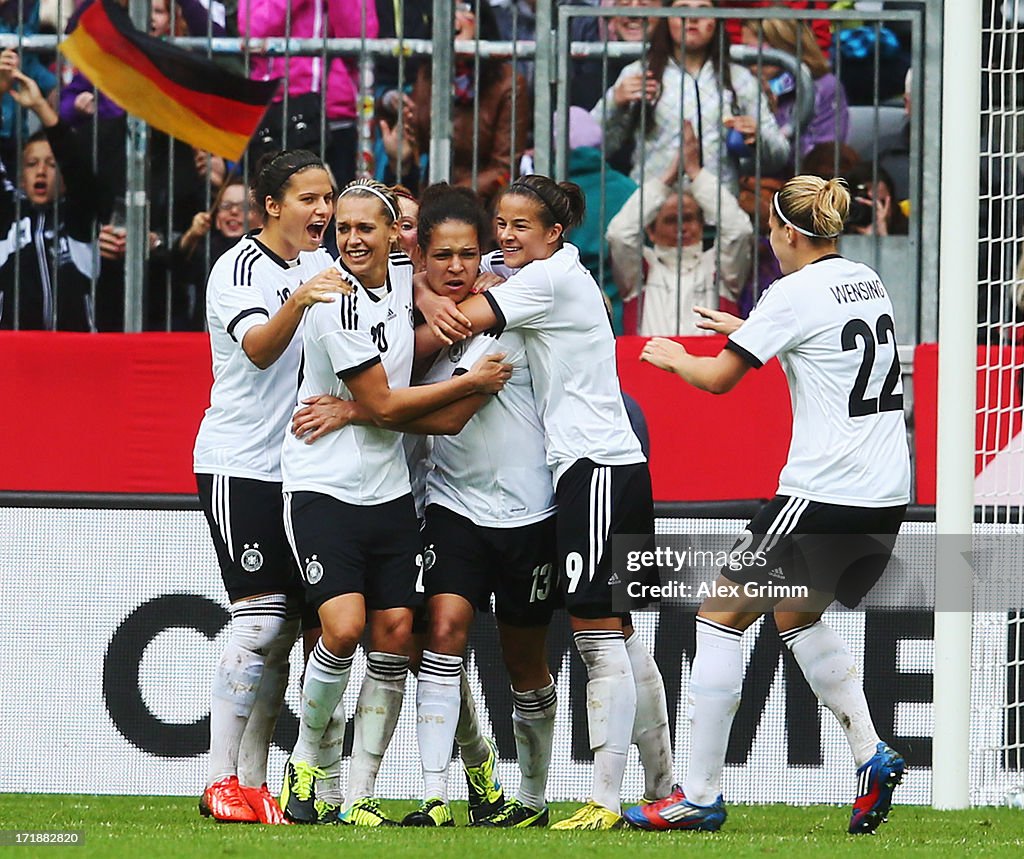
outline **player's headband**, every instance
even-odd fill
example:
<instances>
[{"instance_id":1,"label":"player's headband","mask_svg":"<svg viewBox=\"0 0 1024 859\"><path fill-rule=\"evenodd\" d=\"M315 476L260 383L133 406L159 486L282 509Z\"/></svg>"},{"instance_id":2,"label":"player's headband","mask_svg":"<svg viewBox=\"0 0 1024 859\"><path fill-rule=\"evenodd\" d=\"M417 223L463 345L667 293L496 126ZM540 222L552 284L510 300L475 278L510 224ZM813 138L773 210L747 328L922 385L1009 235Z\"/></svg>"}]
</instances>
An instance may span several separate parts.
<instances>
[{"instance_id":1,"label":"player's headband","mask_svg":"<svg viewBox=\"0 0 1024 859\"><path fill-rule=\"evenodd\" d=\"M366 191L378 197L384 204L391 215L393 221L398 221L398 216L393 205L384 194L372 186L359 184L350 184L343 189L339 194L339 198L350 192L357 191Z\"/></svg>"},{"instance_id":2,"label":"player's headband","mask_svg":"<svg viewBox=\"0 0 1024 859\"><path fill-rule=\"evenodd\" d=\"M277 193L291 178L295 174L310 167L324 168L324 164L316 154L306 150L282 150L270 159L263 168L260 174L261 179L272 169L283 169L283 173L273 193Z\"/></svg>"},{"instance_id":3,"label":"player's headband","mask_svg":"<svg viewBox=\"0 0 1024 859\"><path fill-rule=\"evenodd\" d=\"M792 222L782 211L780 201L780 192L776 191L772 199L773 207L778 217L787 225L791 227L798 232L808 237L820 239L830 239L838 237L841 233L828 234L824 235L815 233L799 226Z\"/></svg>"},{"instance_id":4,"label":"player's headband","mask_svg":"<svg viewBox=\"0 0 1024 859\"><path fill-rule=\"evenodd\" d=\"M524 191L529 192L536 196L549 210L554 217L556 222L561 223L554 202L543 192L534 186L520 180L518 180L509 185L509 192L519 192Z\"/></svg>"}]
</instances>

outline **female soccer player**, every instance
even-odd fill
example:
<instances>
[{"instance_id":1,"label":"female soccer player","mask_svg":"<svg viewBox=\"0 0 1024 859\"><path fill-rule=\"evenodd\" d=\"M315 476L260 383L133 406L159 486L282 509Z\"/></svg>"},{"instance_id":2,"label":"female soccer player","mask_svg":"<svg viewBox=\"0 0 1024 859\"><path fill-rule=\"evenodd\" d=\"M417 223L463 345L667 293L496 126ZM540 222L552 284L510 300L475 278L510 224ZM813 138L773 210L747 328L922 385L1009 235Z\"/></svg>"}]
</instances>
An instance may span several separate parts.
<instances>
[{"instance_id":1,"label":"female soccer player","mask_svg":"<svg viewBox=\"0 0 1024 859\"><path fill-rule=\"evenodd\" d=\"M554 491L545 458L543 429L535 404L523 338L518 332L505 332L496 338L485 333L441 351L423 378L425 384L453 377L486 353L503 351L514 372L499 398L487 398L458 434L434 436L426 476L425 541L425 577L429 631L419 670L417 689L417 728L424 779L424 804L404 820L405 825L450 825L452 815L447 803L447 773L460 712L460 678L469 631L476 609L489 607L492 593L504 657L513 687L513 722L522 777L516 797L475 825L521 828L546 825L548 818L545 791L551 753L556 697L546 658L546 632L556 601L554 574L555 544ZM479 273L482 244L490 226L474 192L441 184L424 192L418 238L428 287L458 303L470 294Z\"/></svg>"},{"instance_id":2,"label":"female soccer player","mask_svg":"<svg viewBox=\"0 0 1024 859\"><path fill-rule=\"evenodd\" d=\"M310 315L304 330L304 373L299 400L328 392L366 407L375 425L352 424L324 436L313 446L288 433L282 451L285 527L305 585L307 600L317 607L323 631L306 664L298 739L286 768L282 802L287 817L297 822L315 822L315 781L325 775L318 767L318 751L328 720L344 694L355 648L369 620L371 649L356 714L354 745L344 822L369 826L389 823L371 796L380 762L395 727L403 697L409 657L413 609L422 602L423 555L399 426L473 394L497 393L512 372L496 353L480 360L469 372L438 384L409 388L414 350L412 263L404 253L388 253L397 236L398 204L388 187L372 181L355 181L339 193L336 215L339 264L354 293Z\"/></svg>"},{"instance_id":3,"label":"female soccer player","mask_svg":"<svg viewBox=\"0 0 1024 859\"><path fill-rule=\"evenodd\" d=\"M296 149L266 156L255 171L251 185L255 202L264 214L264 230L246 237L219 259L211 271L207 291L207 317L213 360L212 402L202 421L195 444L194 463L200 501L209 524L231 606L232 617L228 642L214 676L211 706L210 778L199 807L202 813L221 821L280 823L281 813L265 784L268 750L288 675L288 657L297 634L297 606L302 594L282 525L280 447L293 406L301 354L301 343L295 338L307 307L331 301L348 287L319 244L332 214L333 187L321 160L311 153Z\"/></svg>"},{"instance_id":4,"label":"female soccer player","mask_svg":"<svg viewBox=\"0 0 1024 859\"><path fill-rule=\"evenodd\" d=\"M409 189L402 185L395 185L390 187L397 199L399 206L398 237L398 247L412 259L415 271L421 271L423 267L417 235L417 229L420 207L420 202Z\"/></svg>"},{"instance_id":5,"label":"female soccer player","mask_svg":"<svg viewBox=\"0 0 1024 859\"><path fill-rule=\"evenodd\" d=\"M420 304L439 339L450 341L477 330L517 331L524 340L537 405L546 435L546 456L556 484L558 577L576 643L588 673L588 720L595 759L591 801L553 829L608 829L623 826L619 793L631 738L636 737L647 776L646 795L653 799L670 793L671 752L664 689L656 663L630 628L624 580L619 592L612 564L610 539L615 535L653 535L653 504L647 463L626 414L617 377L614 340L600 288L579 261L578 249L564 240L564 232L581 222L585 205L577 185L534 174L512 183L499 198L496 221L505 282L456 306L448 299Z\"/></svg>"},{"instance_id":6,"label":"female soccer player","mask_svg":"<svg viewBox=\"0 0 1024 859\"><path fill-rule=\"evenodd\" d=\"M447 736L432 753L438 762L431 771L441 773L446 787L448 755L451 747L451 730L458 743L469 787L469 815L471 824L493 814L504 805L504 795L496 775L497 754L493 744L482 736L473 697L463 668L458 686L462 706L456 705L457 719L441 732ZM431 224L440 219L443 233L450 223L475 230L474 244L457 253L450 249L436 251L435 280L437 289L448 293L444 278L451 267L467 293L478 275L480 256L480 237L489 231L489 224L473 192L441 184L427 194L431 204ZM488 396L470 397L401 428L420 432L405 432L403 437L418 519L423 520L431 436L423 433L458 434L479 407L493 400ZM352 422L372 424L368 412L353 401L341 400L327 394L303 400L303 407L293 415L293 433L309 443ZM424 258L419 246L410 249L408 241L416 242L419 204L401 185L392 188L399 202L399 243L407 254L414 250L416 261ZM444 789L427 793L434 801L425 814L411 815L410 825L446 825L451 818ZM416 657L413 661L418 669L420 654L429 646L427 613L424 607L414 623ZM329 782L317 779L318 811L331 798ZM537 724L543 727L545 718L553 715L553 707L536 712ZM532 768L546 772L546 757L538 752L543 761ZM455 366L447 360L448 352L439 366L447 366L450 375ZM550 492L550 480L541 457L541 463ZM328 769L322 745L321 768ZM425 576L428 591L434 576ZM328 733L343 724L330 723ZM425 558L437 557L437 551L425 554ZM461 662L464 641L458 652ZM543 787L539 807L543 807ZM421 730L432 730L420 723ZM425 781L440 777L431 775Z\"/></svg>"},{"instance_id":7,"label":"female soccer player","mask_svg":"<svg viewBox=\"0 0 1024 859\"><path fill-rule=\"evenodd\" d=\"M879 579L889 559L909 498L909 458L903 414L903 399L891 301L878 275L866 266L838 256L836 242L850 207L850 196L842 181L804 175L789 180L773 198L769 239L784 276L773 285L745 322L715 312L708 327L730 336L725 348L715 357L693 357L677 342L655 338L647 343L640 358L714 394L730 391L748 370L778 356L789 381L794 416L791 446L776 495L749 524L733 551L752 552L753 560L739 570L723 569L720 584L744 583L743 596L706 599L697 616L697 647L691 673L691 756L687 778L669 799L627 811L629 822L646 829L719 829L725 819L721 777L732 720L739 705L743 676L741 635L763 612L772 611L779 631L816 695L837 717L847 737L857 768L857 792L848 832L872 833L885 819L905 766L901 756L878 738L850 650L820 616L834 599L853 608ZM775 598L768 589L784 585L807 589L807 597Z\"/></svg>"}]
</instances>

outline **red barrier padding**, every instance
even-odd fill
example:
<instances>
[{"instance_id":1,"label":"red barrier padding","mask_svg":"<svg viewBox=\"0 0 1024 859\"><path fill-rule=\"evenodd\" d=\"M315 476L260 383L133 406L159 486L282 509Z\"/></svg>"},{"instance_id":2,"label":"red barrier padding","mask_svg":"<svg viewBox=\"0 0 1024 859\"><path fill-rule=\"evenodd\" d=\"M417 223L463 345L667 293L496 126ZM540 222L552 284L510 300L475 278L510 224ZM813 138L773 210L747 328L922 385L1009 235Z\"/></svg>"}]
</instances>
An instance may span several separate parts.
<instances>
[{"instance_id":1,"label":"red barrier padding","mask_svg":"<svg viewBox=\"0 0 1024 859\"><path fill-rule=\"evenodd\" d=\"M38 491L154 493L194 493L191 452L196 430L207 404L211 379L208 338L201 334L90 335L86 334L18 332L0 334L0 349L5 365L0 381L0 401L5 404L0 422L0 486L7 490ZM732 393L719 397L694 390L677 378L638 362L644 338L627 336L617 341L622 387L640 402L650 427L655 498L659 500L711 500L771 497L788 447L791 420L788 391L777 361L747 375ZM725 338L685 338L688 348L699 354L716 354Z\"/></svg>"},{"instance_id":2,"label":"red barrier padding","mask_svg":"<svg viewBox=\"0 0 1024 859\"><path fill-rule=\"evenodd\" d=\"M648 423L651 439L651 470L656 501L728 500L772 497L777 489L778 475L786 459L791 432L791 408L788 388L779 363L775 359L759 370L750 370L732 392L719 396L696 390L677 377L638 361L646 337L619 337L618 342L618 365L622 388L640 403ZM678 338L693 354L716 355L725 344L724 336Z\"/></svg>"},{"instance_id":3,"label":"red barrier padding","mask_svg":"<svg viewBox=\"0 0 1024 859\"><path fill-rule=\"evenodd\" d=\"M29 332L0 333L0 350L5 368L0 376L0 439L0 484L5 490L140 493L195 493L191 453L198 424L207 405L212 377L208 337L202 334L88 334Z\"/></svg>"},{"instance_id":4,"label":"red barrier padding","mask_svg":"<svg viewBox=\"0 0 1024 859\"><path fill-rule=\"evenodd\" d=\"M938 351L937 344L922 344L914 350L914 376L913 387L915 448L914 456L916 499L919 504L935 505L936 491L937 418L937 373Z\"/></svg>"},{"instance_id":5,"label":"red barrier padding","mask_svg":"<svg viewBox=\"0 0 1024 859\"><path fill-rule=\"evenodd\" d=\"M32 332L1 332L0 341L3 369L0 375L0 489L21 491L154 493L194 493L191 452L196 430L207 405L211 380L209 344L205 334L100 335ZM697 391L675 377L638 362L644 338L626 336L618 339L619 371L623 388L641 404L650 428L655 499L662 501L724 500L771 497L790 442L791 416L786 382L777 361L747 375L730 395L715 396ZM979 347L977 472L1021 430L1020 391L1024 347ZM916 503L935 504L937 404L937 345L925 343L915 350L914 393ZM694 354L715 354L723 345L724 337L682 339Z\"/></svg>"},{"instance_id":6,"label":"red barrier padding","mask_svg":"<svg viewBox=\"0 0 1024 859\"><path fill-rule=\"evenodd\" d=\"M1024 370L1024 349L1020 346L979 346L977 352L977 369L975 476L1022 430L1021 387ZM938 344L924 344L915 349L914 378L915 452L916 502L927 505L936 504L938 373Z\"/></svg>"}]
</instances>

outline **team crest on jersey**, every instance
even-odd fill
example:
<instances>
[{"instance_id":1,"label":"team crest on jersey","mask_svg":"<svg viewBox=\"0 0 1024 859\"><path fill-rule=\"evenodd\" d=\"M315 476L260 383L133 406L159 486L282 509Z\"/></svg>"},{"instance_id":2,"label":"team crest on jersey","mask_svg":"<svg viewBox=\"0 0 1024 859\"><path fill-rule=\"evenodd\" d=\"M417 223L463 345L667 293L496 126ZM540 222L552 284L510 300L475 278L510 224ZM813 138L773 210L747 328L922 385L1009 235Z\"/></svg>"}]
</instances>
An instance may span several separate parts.
<instances>
[{"instance_id":1,"label":"team crest on jersey","mask_svg":"<svg viewBox=\"0 0 1024 859\"><path fill-rule=\"evenodd\" d=\"M436 562L436 555L433 544L432 544L426 548L423 554L423 568L424 572L430 571Z\"/></svg>"},{"instance_id":2,"label":"team crest on jersey","mask_svg":"<svg viewBox=\"0 0 1024 859\"><path fill-rule=\"evenodd\" d=\"M318 557L315 553L311 558L306 559L305 574L305 578L308 584L315 585L322 579L324 571L323 565L318 561Z\"/></svg>"},{"instance_id":3,"label":"team crest on jersey","mask_svg":"<svg viewBox=\"0 0 1024 859\"><path fill-rule=\"evenodd\" d=\"M450 362L457 365L465 353L467 341L463 340L455 343L449 348L448 355Z\"/></svg>"},{"instance_id":4,"label":"team crest on jersey","mask_svg":"<svg viewBox=\"0 0 1024 859\"><path fill-rule=\"evenodd\" d=\"M409 321L412 328L415 328L415 312L414 308L412 304L408 304L407 307Z\"/></svg>"},{"instance_id":5,"label":"team crest on jersey","mask_svg":"<svg viewBox=\"0 0 1024 859\"><path fill-rule=\"evenodd\" d=\"M259 544L255 543L251 545L246 543L240 561L243 570L249 573L253 573L261 569L263 565L264 558L259 548Z\"/></svg>"}]
</instances>

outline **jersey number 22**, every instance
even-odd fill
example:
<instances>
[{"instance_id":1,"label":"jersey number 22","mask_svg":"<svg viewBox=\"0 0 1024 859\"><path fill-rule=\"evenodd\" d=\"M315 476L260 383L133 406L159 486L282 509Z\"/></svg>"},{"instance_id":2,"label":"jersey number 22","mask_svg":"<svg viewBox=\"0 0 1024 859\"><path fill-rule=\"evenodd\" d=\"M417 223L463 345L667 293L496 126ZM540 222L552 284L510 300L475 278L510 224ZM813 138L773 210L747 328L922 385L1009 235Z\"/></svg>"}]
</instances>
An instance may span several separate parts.
<instances>
[{"instance_id":1,"label":"jersey number 22","mask_svg":"<svg viewBox=\"0 0 1024 859\"><path fill-rule=\"evenodd\" d=\"M894 331L894 323L891 315L883 314L877 320L874 332L864 319L851 319L844 327L841 334L841 344L843 352L858 349L858 338L863 342L862 360L849 398L849 417L854 418L903 409L903 394L894 392L901 376ZM876 344L887 344L892 341L892 361L882 385L880 394L876 397L865 396L867 387L876 358Z\"/></svg>"}]
</instances>

